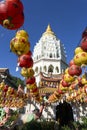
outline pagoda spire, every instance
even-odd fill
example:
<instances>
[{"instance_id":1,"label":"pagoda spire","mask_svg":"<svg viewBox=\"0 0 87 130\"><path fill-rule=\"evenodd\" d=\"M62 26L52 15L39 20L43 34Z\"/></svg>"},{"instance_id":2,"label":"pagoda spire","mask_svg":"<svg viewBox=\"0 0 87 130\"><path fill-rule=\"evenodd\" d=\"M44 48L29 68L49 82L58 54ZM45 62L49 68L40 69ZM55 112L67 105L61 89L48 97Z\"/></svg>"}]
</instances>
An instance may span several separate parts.
<instances>
[{"instance_id":1,"label":"pagoda spire","mask_svg":"<svg viewBox=\"0 0 87 130\"><path fill-rule=\"evenodd\" d=\"M49 23L46 30L46 32L52 32L52 30Z\"/></svg>"},{"instance_id":2,"label":"pagoda spire","mask_svg":"<svg viewBox=\"0 0 87 130\"><path fill-rule=\"evenodd\" d=\"M48 25L45 32L44 31L43 35L51 35L49 34L54 35L55 35L51 28L50 24L48 24Z\"/></svg>"}]
</instances>

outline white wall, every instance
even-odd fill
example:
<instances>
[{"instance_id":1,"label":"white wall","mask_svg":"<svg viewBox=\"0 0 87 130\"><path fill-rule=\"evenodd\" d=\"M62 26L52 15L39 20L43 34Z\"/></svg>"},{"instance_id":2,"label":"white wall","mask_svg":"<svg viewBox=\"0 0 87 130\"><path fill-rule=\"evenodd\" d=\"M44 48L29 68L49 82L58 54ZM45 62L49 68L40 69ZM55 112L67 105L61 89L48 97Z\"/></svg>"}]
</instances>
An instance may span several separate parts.
<instances>
[{"instance_id":1,"label":"white wall","mask_svg":"<svg viewBox=\"0 0 87 130\"><path fill-rule=\"evenodd\" d=\"M75 121L79 120L80 121L82 117L87 117L87 104L86 103L78 104L80 103L76 103L72 102L74 103L70 103L72 107L74 116L74 120L77 120ZM56 106L60 103L56 102L58 103L53 103L46 107L45 108L43 111L42 118L45 119L53 119L54 120L55 119L55 115L56 109L55 110ZM35 109L36 108L40 108L40 104L36 103L35 101L31 101L29 104L28 103L26 107L25 105L25 109L26 111L25 112L31 111Z\"/></svg>"}]
</instances>

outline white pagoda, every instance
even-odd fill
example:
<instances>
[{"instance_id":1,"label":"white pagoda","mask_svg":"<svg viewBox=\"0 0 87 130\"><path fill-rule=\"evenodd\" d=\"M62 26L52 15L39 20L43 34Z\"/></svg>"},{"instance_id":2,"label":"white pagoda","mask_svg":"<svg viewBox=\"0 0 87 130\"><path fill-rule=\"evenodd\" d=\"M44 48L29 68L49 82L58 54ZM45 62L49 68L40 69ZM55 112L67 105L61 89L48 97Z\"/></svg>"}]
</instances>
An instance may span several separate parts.
<instances>
[{"instance_id":1,"label":"white pagoda","mask_svg":"<svg viewBox=\"0 0 87 130\"><path fill-rule=\"evenodd\" d=\"M34 64L33 68L35 72L35 74L37 85L39 85L40 79L40 72L44 73L48 75L49 75L50 72L53 75L58 75L63 73L63 72L67 67L68 66L66 60L66 52L64 47L64 43L63 45L60 40L57 38L55 34L52 30L50 26L51 25L48 25L46 30L42 35L40 39L36 44L34 47L33 54L33 58Z\"/></svg>"}]
</instances>

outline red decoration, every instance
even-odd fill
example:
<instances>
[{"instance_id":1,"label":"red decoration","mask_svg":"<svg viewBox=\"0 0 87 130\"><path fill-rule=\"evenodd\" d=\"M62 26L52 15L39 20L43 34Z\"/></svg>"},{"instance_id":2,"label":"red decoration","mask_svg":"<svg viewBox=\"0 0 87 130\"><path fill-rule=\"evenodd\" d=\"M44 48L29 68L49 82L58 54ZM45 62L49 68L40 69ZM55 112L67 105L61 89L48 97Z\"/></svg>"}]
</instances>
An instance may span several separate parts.
<instances>
[{"instance_id":1,"label":"red decoration","mask_svg":"<svg viewBox=\"0 0 87 130\"><path fill-rule=\"evenodd\" d=\"M32 52L30 51L25 55L29 55L31 57L32 56Z\"/></svg>"},{"instance_id":2,"label":"red decoration","mask_svg":"<svg viewBox=\"0 0 87 130\"><path fill-rule=\"evenodd\" d=\"M87 38L86 36L83 40L82 38L81 44L81 48L85 51L87 51Z\"/></svg>"},{"instance_id":3,"label":"red decoration","mask_svg":"<svg viewBox=\"0 0 87 130\"><path fill-rule=\"evenodd\" d=\"M83 38L87 37L87 26L86 28L82 34L82 38Z\"/></svg>"},{"instance_id":4,"label":"red decoration","mask_svg":"<svg viewBox=\"0 0 87 130\"><path fill-rule=\"evenodd\" d=\"M6 1L1 1L0 4L0 25L3 21L3 19L6 19L6 14L7 8L5 2Z\"/></svg>"},{"instance_id":5,"label":"red decoration","mask_svg":"<svg viewBox=\"0 0 87 130\"><path fill-rule=\"evenodd\" d=\"M71 85L69 83L63 80L62 81L61 83L63 87L69 87Z\"/></svg>"},{"instance_id":6,"label":"red decoration","mask_svg":"<svg viewBox=\"0 0 87 130\"><path fill-rule=\"evenodd\" d=\"M60 94L64 94L64 92L63 91L59 89L58 92Z\"/></svg>"},{"instance_id":7,"label":"red decoration","mask_svg":"<svg viewBox=\"0 0 87 130\"><path fill-rule=\"evenodd\" d=\"M4 27L8 29L14 30L19 28L23 25L24 21L24 20L23 5L21 1L19 0L8 0L0 2L0 24Z\"/></svg>"},{"instance_id":8,"label":"red decoration","mask_svg":"<svg viewBox=\"0 0 87 130\"><path fill-rule=\"evenodd\" d=\"M69 64L69 66L75 65L74 60L72 59Z\"/></svg>"},{"instance_id":9,"label":"red decoration","mask_svg":"<svg viewBox=\"0 0 87 130\"><path fill-rule=\"evenodd\" d=\"M33 59L29 56L31 55L25 54L21 56L18 58L18 63L20 67L23 67L28 68L33 66Z\"/></svg>"},{"instance_id":10,"label":"red decoration","mask_svg":"<svg viewBox=\"0 0 87 130\"><path fill-rule=\"evenodd\" d=\"M79 87L83 87L82 81L82 77L81 77L76 78L78 79L78 83Z\"/></svg>"},{"instance_id":11,"label":"red decoration","mask_svg":"<svg viewBox=\"0 0 87 130\"><path fill-rule=\"evenodd\" d=\"M6 85L5 84L3 91L6 92L8 91L8 87L10 86Z\"/></svg>"},{"instance_id":12,"label":"red decoration","mask_svg":"<svg viewBox=\"0 0 87 130\"><path fill-rule=\"evenodd\" d=\"M68 72L71 76L76 76L74 75L79 76L82 72L82 71L81 67L76 65L73 65L69 67Z\"/></svg>"},{"instance_id":13,"label":"red decoration","mask_svg":"<svg viewBox=\"0 0 87 130\"><path fill-rule=\"evenodd\" d=\"M6 0L6 4L7 10L7 12L8 10L7 15L11 17L15 17L16 15L17 14L22 12L24 8L23 9L23 5L21 1L19 0Z\"/></svg>"},{"instance_id":14,"label":"red decoration","mask_svg":"<svg viewBox=\"0 0 87 130\"><path fill-rule=\"evenodd\" d=\"M26 79L26 84L34 84L35 82L35 77L30 77Z\"/></svg>"},{"instance_id":15,"label":"red decoration","mask_svg":"<svg viewBox=\"0 0 87 130\"><path fill-rule=\"evenodd\" d=\"M33 89L32 88L31 93L35 94L33 93L38 92L38 88L37 87Z\"/></svg>"}]
</instances>

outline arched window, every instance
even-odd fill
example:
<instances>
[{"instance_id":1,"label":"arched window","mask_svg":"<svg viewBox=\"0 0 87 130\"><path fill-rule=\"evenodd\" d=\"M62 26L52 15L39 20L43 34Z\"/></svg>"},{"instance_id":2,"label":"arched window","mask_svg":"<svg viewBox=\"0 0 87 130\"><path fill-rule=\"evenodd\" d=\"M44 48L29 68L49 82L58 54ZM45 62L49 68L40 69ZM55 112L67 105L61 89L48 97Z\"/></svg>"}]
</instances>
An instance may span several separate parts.
<instances>
[{"instance_id":1,"label":"arched window","mask_svg":"<svg viewBox=\"0 0 87 130\"><path fill-rule=\"evenodd\" d=\"M56 70L56 72L59 73L59 69L57 65Z\"/></svg>"},{"instance_id":2,"label":"arched window","mask_svg":"<svg viewBox=\"0 0 87 130\"><path fill-rule=\"evenodd\" d=\"M47 71L47 67L45 65L44 68L43 68L45 72Z\"/></svg>"},{"instance_id":3,"label":"arched window","mask_svg":"<svg viewBox=\"0 0 87 130\"><path fill-rule=\"evenodd\" d=\"M50 53L50 58L52 58L52 53Z\"/></svg>"},{"instance_id":4,"label":"arched window","mask_svg":"<svg viewBox=\"0 0 87 130\"><path fill-rule=\"evenodd\" d=\"M50 65L48 68L48 73L52 72L50 73L52 73L54 68L53 65Z\"/></svg>"},{"instance_id":5,"label":"arched window","mask_svg":"<svg viewBox=\"0 0 87 130\"><path fill-rule=\"evenodd\" d=\"M46 46L44 46L45 51L46 50Z\"/></svg>"},{"instance_id":6,"label":"arched window","mask_svg":"<svg viewBox=\"0 0 87 130\"><path fill-rule=\"evenodd\" d=\"M59 52L57 50L57 59L59 56Z\"/></svg>"},{"instance_id":7,"label":"arched window","mask_svg":"<svg viewBox=\"0 0 87 130\"><path fill-rule=\"evenodd\" d=\"M36 73L38 73L38 67L36 67L35 70Z\"/></svg>"}]
</instances>

